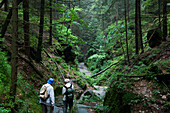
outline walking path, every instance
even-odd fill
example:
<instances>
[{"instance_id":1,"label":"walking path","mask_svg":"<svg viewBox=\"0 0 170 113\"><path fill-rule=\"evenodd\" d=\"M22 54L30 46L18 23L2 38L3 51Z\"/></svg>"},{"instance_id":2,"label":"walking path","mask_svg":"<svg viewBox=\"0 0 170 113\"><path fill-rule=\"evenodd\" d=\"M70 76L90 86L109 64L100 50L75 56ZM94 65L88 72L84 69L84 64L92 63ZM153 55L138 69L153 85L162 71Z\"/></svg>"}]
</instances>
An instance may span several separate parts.
<instances>
[{"instance_id":1,"label":"walking path","mask_svg":"<svg viewBox=\"0 0 170 113\"><path fill-rule=\"evenodd\" d=\"M93 93L100 98L103 98L105 96L105 92L107 88L108 87L100 86L95 86L93 87L97 90L92 90ZM89 110L88 109L92 106L89 106L81 104L76 104L76 109L77 107L76 113L91 113L87 111ZM79 64L79 68L80 72L84 73L85 75L90 76L91 74L90 70L89 72L88 70L84 63L84 62L80 63ZM60 100L58 97L58 105L56 105L54 109L54 113L63 113L63 110L61 105L62 101L62 97Z\"/></svg>"},{"instance_id":2,"label":"walking path","mask_svg":"<svg viewBox=\"0 0 170 113\"><path fill-rule=\"evenodd\" d=\"M81 62L80 64L79 62L79 68L80 72L84 73L89 76L91 75L91 72L89 71L88 70L84 63L85 62Z\"/></svg>"}]
</instances>

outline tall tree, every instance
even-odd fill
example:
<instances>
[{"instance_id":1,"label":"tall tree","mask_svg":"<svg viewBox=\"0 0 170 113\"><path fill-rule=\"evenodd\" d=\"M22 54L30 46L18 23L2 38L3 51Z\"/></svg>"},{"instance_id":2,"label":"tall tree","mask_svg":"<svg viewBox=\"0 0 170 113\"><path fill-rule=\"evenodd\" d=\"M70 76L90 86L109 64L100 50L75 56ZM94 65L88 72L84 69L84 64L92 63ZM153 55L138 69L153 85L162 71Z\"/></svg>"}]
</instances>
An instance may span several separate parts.
<instances>
[{"instance_id":1,"label":"tall tree","mask_svg":"<svg viewBox=\"0 0 170 113\"><path fill-rule=\"evenodd\" d=\"M5 2L4 11L8 11L8 0L5 0Z\"/></svg>"},{"instance_id":2,"label":"tall tree","mask_svg":"<svg viewBox=\"0 0 170 113\"><path fill-rule=\"evenodd\" d=\"M139 19L139 47L142 51L143 54L144 50L143 45L142 35L142 31L141 18L141 0L139 0L139 8L138 6L139 11L138 9L139 13L138 12L139 16L138 14Z\"/></svg>"},{"instance_id":3,"label":"tall tree","mask_svg":"<svg viewBox=\"0 0 170 113\"><path fill-rule=\"evenodd\" d=\"M136 0L135 5L135 36L136 50L136 54L140 53L139 52L138 39L139 36L138 31L139 31L138 24L138 1L140 0Z\"/></svg>"},{"instance_id":4,"label":"tall tree","mask_svg":"<svg viewBox=\"0 0 170 113\"><path fill-rule=\"evenodd\" d=\"M135 5L136 3L135 8L135 35L136 49L136 54L139 54L139 50L142 49L142 53L144 51L143 48L142 36L141 21L141 0L136 0L136 1Z\"/></svg>"},{"instance_id":5,"label":"tall tree","mask_svg":"<svg viewBox=\"0 0 170 113\"><path fill-rule=\"evenodd\" d=\"M159 21L159 27L161 30L161 12L160 14L161 10L160 12L161 8L161 0L158 0L158 9Z\"/></svg>"},{"instance_id":6,"label":"tall tree","mask_svg":"<svg viewBox=\"0 0 170 113\"><path fill-rule=\"evenodd\" d=\"M119 14L118 10L119 12L118 8L119 10L119 2L117 2L116 5L116 25L118 25Z\"/></svg>"},{"instance_id":7,"label":"tall tree","mask_svg":"<svg viewBox=\"0 0 170 113\"><path fill-rule=\"evenodd\" d=\"M12 51L11 60L11 68L12 66L11 73L11 84L10 95L12 98L12 102L15 103L16 92L17 84L17 71L18 55L18 48L17 44L18 34L18 7L17 0L13 0L12 3L12 28L13 28L12 33L12 46L11 44L12 48L11 46ZM14 108L16 107L12 108L12 113L16 111L16 108Z\"/></svg>"},{"instance_id":8,"label":"tall tree","mask_svg":"<svg viewBox=\"0 0 170 113\"><path fill-rule=\"evenodd\" d=\"M127 29L127 18L126 13L127 15L126 11L127 13L126 6L127 8L126 1L127 0L124 0L125 14L125 24L126 38L126 43L127 57L127 61L129 65L130 63L129 57L128 46L128 42Z\"/></svg>"},{"instance_id":9,"label":"tall tree","mask_svg":"<svg viewBox=\"0 0 170 113\"><path fill-rule=\"evenodd\" d=\"M49 44L52 45L52 0L50 0L49 6L50 8L50 24L49 37Z\"/></svg>"},{"instance_id":10,"label":"tall tree","mask_svg":"<svg viewBox=\"0 0 170 113\"><path fill-rule=\"evenodd\" d=\"M24 0L23 3L23 13L24 27L24 45L25 51L28 56L30 56L30 42L29 29L30 31L29 26L29 0Z\"/></svg>"},{"instance_id":11,"label":"tall tree","mask_svg":"<svg viewBox=\"0 0 170 113\"><path fill-rule=\"evenodd\" d=\"M42 48L42 43L43 35L44 21L44 12L45 14L44 10L45 4L45 0L41 0L41 4L40 13L40 22L39 35L38 44L37 53L36 57L37 55L36 61L39 62L42 60L41 54Z\"/></svg>"},{"instance_id":12,"label":"tall tree","mask_svg":"<svg viewBox=\"0 0 170 113\"><path fill-rule=\"evenodd\" d=\"M127 10L128 22L130 21L129 16L129 0L127 0Z\"/></svg>"},{"instance_id":13,"label":"tall tree","mask_svg":"<svg viewBox=\"0 0 170 113\"><path fill-rule=\"evenodd\" d=\"M167 33L167 0L163 0L163 41L166 41Z\"/></svg>"},{"instance_id":14,"label":"tall tree","mask_svg":"<svg viewBox=\"0 0 170 113\"><path fill-rule=\"evenodd\" d=\"M3 25L2 26L1 33L1 37L2 39L5 35L6 31L11 19L12 15L12 7L9 12ZM17 0L17 5L18 5L24 0ZM2 43L0 40L0 45Z\"/></svg>"}]
</instances>

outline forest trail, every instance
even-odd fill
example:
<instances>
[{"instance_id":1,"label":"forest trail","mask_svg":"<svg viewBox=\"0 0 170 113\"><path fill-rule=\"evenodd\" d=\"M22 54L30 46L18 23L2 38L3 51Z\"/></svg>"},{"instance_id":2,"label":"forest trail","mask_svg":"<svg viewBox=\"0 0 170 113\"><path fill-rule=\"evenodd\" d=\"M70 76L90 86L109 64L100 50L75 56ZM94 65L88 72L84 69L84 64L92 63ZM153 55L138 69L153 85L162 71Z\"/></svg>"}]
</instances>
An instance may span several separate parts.
<instances>
[{"instance_id":1,"label":"forest trail","mask_svg":"<svg viewBox=\"0 0 170 113\"><path fill-rule=\"evenodd\" d=\"M94 102L90 103L88 102L87 104L86 102L83 104L77 104L77 113L92 113L96 112L92 109L89 109L94 107L97 107L95 106L99 104ZM105 86L95 86L94 84L93 88L94 86L94 89L90 89L83 94L85 94L87 92L92 92L93 93L100 98L103 98L105 95L107 87ZM86 75L86 76L90 76L91 74L91 72L86 68L88 67L86 67L84 62L80 62L82 63L79 63L79 68L80 72Z\"/></svg>"},{"instance_id":2,"label":"forest trail","mask_svg":"<svg viewBox=\"0 0 170 113\"><path fill-rule=\"evenodd\" d=\"M87 68L88 67L86 67L84 62L80 62L82 63L79 63L79 68L80 72L85 73L85 75L90 76L91 74L90 70L89 72Z\"/></svg>"}]
</instances>

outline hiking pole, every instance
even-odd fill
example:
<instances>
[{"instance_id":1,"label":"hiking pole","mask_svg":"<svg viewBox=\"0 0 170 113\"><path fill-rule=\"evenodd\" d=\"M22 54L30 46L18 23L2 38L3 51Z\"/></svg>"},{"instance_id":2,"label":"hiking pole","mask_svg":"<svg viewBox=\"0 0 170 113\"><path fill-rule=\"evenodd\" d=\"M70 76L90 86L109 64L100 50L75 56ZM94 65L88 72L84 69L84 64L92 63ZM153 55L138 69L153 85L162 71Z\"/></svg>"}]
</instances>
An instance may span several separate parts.
<instances>
[{"instance_id":1,"label":"hiking pole","mask_svg":"<svg viewBox=\"0 0 170 113\"><path fill-rule=\"evenodd\" d=\"M60 68L59 69L59 65L57 64L58 63L53 60L55 59L51 59L56 65L60 72L62 76L64 82L65 79L63 74Z\"/></svg>"},{"instance_id":2,"label":"hiking pole","mask_svg":"<svg viewBox=\"0 0 170 113\"><path fill-rule=\"evenodd\" d=\"M57 66L62 76L64 82L65 79L63 74L57 63L55 61L55 63Z\"/></svg>"},{"instance_id":3,"label":"hiking pole","mask_svg":"<svg viewBox=\"0 0 170 113\"><path fill-rule=\"evenodd\" d=\"M52 56L50 56L46 50L45 48L44 51L47 55L50 59L51 58L51 62L52 60L57 66L57 67L59 70L62 76L64 82L64 79L65 81L64 75L63 75L61 70L60 69L58 65L53 58L50 57Z\"/></svg>"}]
</instances>

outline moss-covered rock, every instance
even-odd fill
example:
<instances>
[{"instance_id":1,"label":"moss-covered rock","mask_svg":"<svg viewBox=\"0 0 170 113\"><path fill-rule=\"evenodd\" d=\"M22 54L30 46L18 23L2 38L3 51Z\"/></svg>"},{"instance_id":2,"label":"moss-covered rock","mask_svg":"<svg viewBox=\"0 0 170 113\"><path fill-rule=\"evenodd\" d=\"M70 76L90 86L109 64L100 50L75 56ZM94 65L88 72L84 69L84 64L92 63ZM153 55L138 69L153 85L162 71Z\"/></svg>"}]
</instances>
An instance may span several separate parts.
<instances>
[{"instance_id":1,"label":"moss-covered rock","mask_svg":"<svg viewBox=\"0 0 170 113\"><path fill-rule=\"evenodd\" d=\"M107 106L109 108L107 112L110 113L129 113L131 111L130 104L131 100L134 100L137 96L134 94L130 92L123 91L122 89L119 89L115 87L111 87L111 89L110 87L106 93L106 95L104 101L104 106Z\"/></svg>"}]
</instances>

